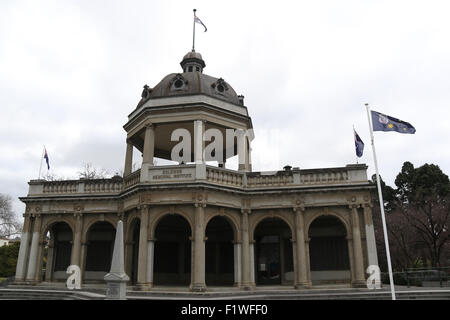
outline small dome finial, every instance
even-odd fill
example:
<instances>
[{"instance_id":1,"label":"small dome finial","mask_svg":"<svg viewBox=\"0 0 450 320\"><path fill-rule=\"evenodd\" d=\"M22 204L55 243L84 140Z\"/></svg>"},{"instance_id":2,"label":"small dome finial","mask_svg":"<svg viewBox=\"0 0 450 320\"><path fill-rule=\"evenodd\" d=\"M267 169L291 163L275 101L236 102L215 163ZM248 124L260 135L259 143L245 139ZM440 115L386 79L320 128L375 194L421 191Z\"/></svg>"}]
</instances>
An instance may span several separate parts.
<instances>
[{"instance_id":1,"label":"small dome finial","mask_svg":"<svg viewBox=\"0 0 450 320\"><path fill-rule=\"evenodd\" d=\"M183 70L183 72L198 72L202 73L206 65L203 59L202 58L201 54L192 49L192 51L188 52L183 58L183 59L180 63L181 66Z\"/></svg>"}]
</instances>

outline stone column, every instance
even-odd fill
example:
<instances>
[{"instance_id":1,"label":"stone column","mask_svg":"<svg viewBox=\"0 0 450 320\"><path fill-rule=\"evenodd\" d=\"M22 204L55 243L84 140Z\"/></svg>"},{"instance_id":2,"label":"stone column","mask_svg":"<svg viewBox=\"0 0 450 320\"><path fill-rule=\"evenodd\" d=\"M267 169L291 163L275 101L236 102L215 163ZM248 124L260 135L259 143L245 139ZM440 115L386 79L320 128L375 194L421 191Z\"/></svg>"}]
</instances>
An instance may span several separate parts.
<instances>
[{"instance_id":1,"label":"stone column","mask_svg":"<svg viewBox=\"0 0 450 320\"><path fill-rule=\"evenodd\" d=\"M148 227L149 213L149 209L148 205L143 205L140 212L141 218L140 224L139 243L138 266L137 284L141 289L145 289L147 282L146 276L147 274L147 255L148 251L147 247L148 243Z\"/></svg>"},{"instance_id":2,"label":"stone column","mask_svg":"<svg viewBox=\"0 0 450 320\"><path fill-rule=\"evenodd\" d=\"M310 240L309 236L305 235L305 257L306 271L307 279L306 277L307 285L308 286L312 286L311 272L310 261Z\"/></svg>"},{"instance_id":3,"label":"stone column","mask_svg":"<svg viewBox=\"0 0 450 320\"><path fill-rule=\"evenodd\" d=\"M134 241L126 241L125 244L125 272L130 275L130 279L133 280L132 277L132 267L133 253L133 249Z\"/></svg>"},{"instance_id":4,"label":"stone column","mask_svg":"<svg viewBox=\"0 0 450 320\"><path fill-rule=\"evenodd\" d=\"M51 237L51 238L48 245L47 260L46 266L45 281L52 281L53 273L53 269L54 249L54 237Z\"/></svg>"},{"instance_id":5,"label":"stone column","mask_svg":"<svg viewBox=\"0 0 450 320\"><path fill-rule=\"evenodd\" d=\"M153 160L154 156L155 140L155 130L154 125L150 124L149 123L146 127L145 133L144 146L143 154L143 158L142 165L146 164L150 166L154 166Z\"/></svg>"},{"instance_id":6,"label":"stone column","mask_svg":"<svg viewBox=\"0 0 450 320\"><path fill-rule=\"evenodd\" d=\"M85 278L86 257L87 251L87 247L88 243L86 242L81 242L80 259L80 267L82 283Z\"/></svg>"},{"instance_id":7,"label":"stone column","mask_svg":"<svg viewBox=\"0 0 450 320\"><path fill-rule=\"evenodd\" d=\"M374 265L378 266L378 260L377 255L376 242L372 217L372 210L370 204L365 204L364 207L364 217L365 225L366 239L368 258L368 265Z\"/></svg>"},{"instance_id":8,"label":"stone column","mask_svg":"<svg viewBox=\"0 0 450 320\"><path fill-rule=\"evenodd\" d=\"M204 142L203 135L205 130L204 125L204 121L202 120L195 120L194 123L194 161L196 164L200 164L204 163Z\"/></svg>"},{"instance_id":9,"label":"stone column","mask_svg":"<svg viewBox=\"0 0 450 320\"><path fill-rule=\"evenodd\" d=\"M252 170L251 155L251 143L249 139L247 138L246 137L247 144L245 160L245 170L249 172L253 171Z\"/></svg>"},{"instance_id":10,"label":"stone column","mask_svg":"<svg viewBox=\"0 0 450 320\"><path fill-rule=\"evenodd\" d=\"M249 253L250 251L249 258L249 264L250 274L251 288L254 288L255 286L255 262L254 260L255 256L254 251L255 245L255 241L253 240L249 242Z\"/></svg>"},{"instance_id":11,"label":"stone column","mask_svg":"<svg viewBox=\"0 0 450 320\"><path fill-rule=\"evenodd\" d=\"M36 271L36 270L38 263L38 259L39 243L41 223L41 214L36 214L34 219L33 228L32 241L30 251L26 280L29 281L35 281Z\"/></svg>"},{"instance_id":12,"label":"stone column","mask_svg":"<svg viewBox=\"0 0 450 320\"><path fill-rule=\"evenodd\" d=\"M20 246L17 263L16 268L15 281L21 281L25 280L26 273L29 254L30 245L31 231L30 233L31 227L31 223L30 214L24 214L24 224L22 232Z\"/></svg>"},{"instance_id":13,"label":"stone column","mask_svg":"<svg viewBox=\"0 0 450 320\"><path fill-rule=\"evenodd\" d=\"M242 279L241 273L242 274L241 252L241 242L237 241L233 243L234 245L234 286L240 287Z\"/></svg>"},{"instance_id":14,"label":"stone column","mask_svg":"<svg viewBox=\"0 0 450 320\"><path fill-rule=\"evenodd\" d=\"M153 286L154 262L154 246L155 240L154 238L150 238L148 239L147 248L147 272L146 276L147 282L147 287L150 288Z\"/></svg>"},{"instance_id":15,"label":"stone column","mask_svg":"<svg viewBox=\"0 0 450 320\"><path fill-rule=\"evenodd\" d=\"M306 252L305 235L304 218L303 213L304 215L304 208L303 210L299 208L294 208L295 221L296 243L297 270L296 270L298 283L294 283L296 288L304 288L308 286L307 273L307 263Z\"/></svg>"},{"instance_id":16,"label":"stone column","mask_svg":"<svg viewBox=\"0 0 450 320\"><path fill-rule=\"evenodd\" d=\"M238 149L237 147L238 155L238 170L241 171L249 171L248 169L248 165L250 160L248 154L249 156L249 142L247 136L244 135L243 137L238 136L238 139L242 139L243 146L244 147L240 148L240 143L238 140Z\"/></svg>"},{"instance_id":17,"label":"stone column","mask_svg":"<svg viewBox=\"0 0 450 320\"><path fill-rule=\"evenodd\" d=\"M127 139L127 145L125 161L124 172L124 177L125 177L132 173L132 169L133 153L133 146L130 140Z\"/></svg>"},{"instance_id":18,"label":"stone column","mask_svg":"<svg viewBox=\"0 0 450 320\"><path fill-rule=\"evenodd\" d=\"M353 282L353 286L365 286L364 267L362 249L360 229L359 218L357 207L357 205L351 205L352 213L351 212L352 219L352 231L353 241L354 261L355 277Z\"/></svg>"},{"instance_id":19,"label":"stone column","mask_svg":"<svg viewBox=\"0 0 450 320\"><path fill-rule=\"evenodd\" d=\"M251 273L251 260L250 262L251 256L249 233L249 228L248 215L250 210L246 209L242 209L241 221L242 239L242 260L241 258L242 264L242 288L245 290L249 290L253 288L253 283Z\"/></svg>"},{"instance_id":20,"label":"stone column","mask_svg":"<svg viewBox=\"0 0 450 320\"><path fill-rule=\"evenodd\" d=\"M71 265L75 265L81 268L81 245L82 225L83 223L82 218L82 214L83 213L79 212L74 214L76 220L73 241L71 259Z\"/></svg>"},{"instance_id":21,"label":"stone column","mask_svg":"<svg viewBox=\"0 0 450 320\"><path fill-rule=\"evenodd\" d=\"M193 278L192 282L190 286L191 291L206 291L205 274L205 254L204 213L204 208L205 204L199 203L195 203L195 219L194 246L194 254L193 258L194 262L194 269L190 271L193 273Z\"/></svg>"}]
</instances>

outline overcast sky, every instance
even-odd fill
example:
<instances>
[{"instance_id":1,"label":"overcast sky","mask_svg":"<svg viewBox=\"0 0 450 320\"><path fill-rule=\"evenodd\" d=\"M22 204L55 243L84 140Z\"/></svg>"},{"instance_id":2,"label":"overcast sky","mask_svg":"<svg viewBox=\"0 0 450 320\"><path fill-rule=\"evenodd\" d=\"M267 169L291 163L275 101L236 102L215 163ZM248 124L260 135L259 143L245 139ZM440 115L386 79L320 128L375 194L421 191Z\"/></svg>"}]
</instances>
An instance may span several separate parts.
<instances>
[{"instance_id":1,"label":"overcast sky","mask_svg":"<svg viewBox=\"0 0 450 320\"><path fill-rule=\"evenodd\" d=\"M143 85L155 86L166 74L182 71L179 62L192 46L192 8L209 29L206 33L197 25L196 51L201 53L206 63L204 73L227 81L237 93L243 95L254 125L255 137L252 156L254 171L278 170L287 164L304 168L337 167L356 162L352 124L365 144L364 156L358 162L367 164L369 178L374 172L365 102L375 110L411 123L417 130L415 135L376 132L375 137L380 173L391 187L404 161L410 161L417 167L429 162L439 165L446 174L450 173L449 123L450 107L450 1L362 1L148 1L77 0L31 1L0 0L0 192L14 197L14 209L19 214L24 213L24 205L16 198L28 194L28 181L38 177L43 145L48 149L52 175L74 179L85 162L113 172L123 170L126 134L122 127L140 99ZM43 174L48 173L43 163Z\"/></svg>"}]
</instances>

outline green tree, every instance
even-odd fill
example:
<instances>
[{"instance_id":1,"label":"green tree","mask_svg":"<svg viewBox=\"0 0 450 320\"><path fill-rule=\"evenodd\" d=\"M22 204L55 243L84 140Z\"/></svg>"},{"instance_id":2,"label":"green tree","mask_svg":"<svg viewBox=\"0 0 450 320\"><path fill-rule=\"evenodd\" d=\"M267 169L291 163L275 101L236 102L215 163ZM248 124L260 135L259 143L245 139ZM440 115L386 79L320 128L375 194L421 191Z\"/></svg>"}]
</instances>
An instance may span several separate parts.
<instances>
[{"instance_id":1,"label":"green tree","mask_svg":"<svg viewBox=\"0 0 450 320\"><path fill-rule=\"evenodd\" d=\"M0 247L0 277L9 277L15 274L18 255L19 254L20 242L18 241L10 245Z\"/></svg>"},{"instance_id":2,"label":"green tree","mask_svg":"<svg viewBox=\"0 0 450 320\"><path fill-rule=\"evenodd\" d=\"M397 187L396 194L400 202L399 211L403 216L406 224L410 226L415 233L415 242L418 247L422 247L426 253L427 257L431 262L432 266L440 266L441 256L446 245L450 240L450 181L447 175L442 172L438 165L430 164L426 164L415 169L411 162L405 162L400 173L396 177L395 183Z\"/></svg>"}]
</instances>

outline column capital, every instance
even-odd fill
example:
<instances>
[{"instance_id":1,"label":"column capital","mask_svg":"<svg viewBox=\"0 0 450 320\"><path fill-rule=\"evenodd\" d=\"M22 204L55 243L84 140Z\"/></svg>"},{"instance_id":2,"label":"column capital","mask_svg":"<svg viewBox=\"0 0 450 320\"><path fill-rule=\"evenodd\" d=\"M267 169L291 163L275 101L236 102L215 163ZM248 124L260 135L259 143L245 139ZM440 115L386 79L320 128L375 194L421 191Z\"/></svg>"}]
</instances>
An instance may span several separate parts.
<instances>
[{"instance_id":1,"label":"column capital","mask_svg":"<svg viewBox=\"0 0 450 320\"><path fill-rule=\"evenodd\" d=\"M356 209L362 206L360 205L362 204L350 204L347 206L351 209Z\"/></svg>"},{"instance_id":2,"label":"column capital","mask_svg":"<svg viewBox=\"0 0 450 320\"><path fill-rule=\"evenodd\" d=\"M253 211L249 208L242 208L241 211L242 214L251 214L252 212Z\"/></svg>"}]
</instances>

